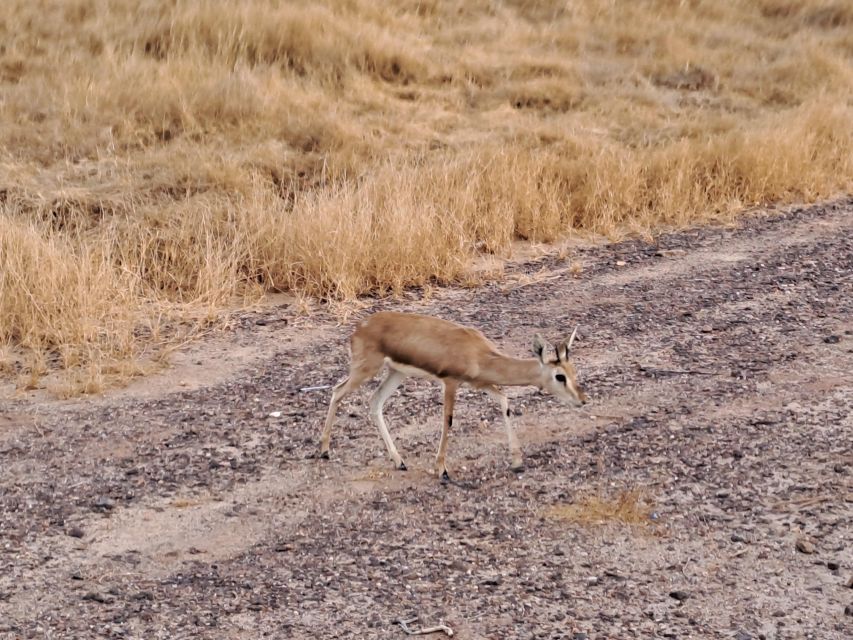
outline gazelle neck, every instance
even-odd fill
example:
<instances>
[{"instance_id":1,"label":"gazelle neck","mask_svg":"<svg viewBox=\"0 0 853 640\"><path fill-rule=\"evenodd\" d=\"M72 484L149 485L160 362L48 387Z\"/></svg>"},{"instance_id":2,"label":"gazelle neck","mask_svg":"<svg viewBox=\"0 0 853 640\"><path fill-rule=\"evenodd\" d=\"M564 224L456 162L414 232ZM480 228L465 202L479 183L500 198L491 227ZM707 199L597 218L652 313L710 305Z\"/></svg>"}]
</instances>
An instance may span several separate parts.
<instances>
[{"instance_id":1,"label":"gazelle neck","mask_svg":"<svg viewBox=\"0 0 853 640\"><path fill-rule=\"evenodd\" d=\"M540 361L535 358L525 359L515 358L496 353L490 361L489 368L481 373L481 377L490 383L500 386L540 386Z\"/></svg>"}]
</instances>

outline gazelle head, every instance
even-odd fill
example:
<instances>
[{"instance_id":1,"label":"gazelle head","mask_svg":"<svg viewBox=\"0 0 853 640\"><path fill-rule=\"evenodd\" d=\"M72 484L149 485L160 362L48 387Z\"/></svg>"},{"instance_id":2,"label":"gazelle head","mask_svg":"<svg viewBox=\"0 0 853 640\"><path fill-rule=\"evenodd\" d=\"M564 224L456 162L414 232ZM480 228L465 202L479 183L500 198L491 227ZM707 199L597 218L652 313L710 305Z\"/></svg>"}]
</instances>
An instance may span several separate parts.
<instances>
[{"instance_id":1,"label":"gazelle head","mask_svg":"<svg viewBox=\"0 0 853 640\"><path fill-rule=\"evenodd\" d=\"M540 373L539 388L549 392L561 401L578 407L586 403L587 397L577 382L576 372L573 365L568 358L570 349L577 333L576 327L570 338L565 340L555 347L546 342L539 334L535 335L533 349L540 362Z\"/></svg>"}]
</instances>

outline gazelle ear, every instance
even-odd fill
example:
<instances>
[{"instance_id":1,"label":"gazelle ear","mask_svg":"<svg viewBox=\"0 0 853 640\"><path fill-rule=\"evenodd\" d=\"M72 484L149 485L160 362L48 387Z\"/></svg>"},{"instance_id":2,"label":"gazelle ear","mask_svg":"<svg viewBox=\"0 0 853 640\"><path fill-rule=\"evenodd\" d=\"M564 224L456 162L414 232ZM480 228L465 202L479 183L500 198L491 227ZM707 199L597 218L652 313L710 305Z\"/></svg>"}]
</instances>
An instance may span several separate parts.
<instances>
[{"instance_id":1,"label":"gazelle ear","mask_svg":"<svg viewBox=\"0 0 853 640\"><path fill-rule=\"evenodd\" d=\"M557 353L558 359L562 362L568 361L568 355L572 345L577 335L577 326L571 335L568 339L563 341L557 348Z\"/></svg>"},{"instance_id":2,"label":"gazelle ear","mask_svg":"<svg viewBox=\"0 0 853 640\"><path fill-rule=\"evenodd\" d=\"M548 343L544 340L540 334L536 334L534 338L533 349L534 354L539 358L542 363L547 363L550 350Z\"/></svg>"}]
</instances>

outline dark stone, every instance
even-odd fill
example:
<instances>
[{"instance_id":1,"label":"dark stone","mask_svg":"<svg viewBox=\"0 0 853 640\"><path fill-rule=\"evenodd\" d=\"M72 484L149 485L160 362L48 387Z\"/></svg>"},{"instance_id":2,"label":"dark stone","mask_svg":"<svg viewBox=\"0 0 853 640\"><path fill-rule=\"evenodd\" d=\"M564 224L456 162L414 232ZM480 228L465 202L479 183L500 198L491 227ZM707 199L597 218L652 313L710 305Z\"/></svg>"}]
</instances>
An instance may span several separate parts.
<instances>
[{"instance_id":1,"label":"dark stone","mask_svg":"<svg viewBox=\"0 0 853 640\"><path fill-rule=\"evenodd\" d=\"M669 593L670 597L680 602L687 600L690 596L689 592L678 590Z\"/></svg>"},{"instance_id":2,"label":"dark stone","mask_svg":"<svg viewBox=\"0 0 853 640\"><path fill-rule=\"evenodd\" d=\"M84 595L82 599L85 601L91 601L99 603L106 604L112 602L112 600L103 594L95 592L89 592Z\"/></svg>"},{"instance_id":3,"label":"dark stone","mask_svg":"<svg viewBox=\"0 0 853 640\"><path fill-rule=\"evenodd\" d=\"M105 511L109 511L115 508L115 502L109 498L105 496L100 496L91 504L92 508L96 510Z\"/></svg>"}]
</instances>

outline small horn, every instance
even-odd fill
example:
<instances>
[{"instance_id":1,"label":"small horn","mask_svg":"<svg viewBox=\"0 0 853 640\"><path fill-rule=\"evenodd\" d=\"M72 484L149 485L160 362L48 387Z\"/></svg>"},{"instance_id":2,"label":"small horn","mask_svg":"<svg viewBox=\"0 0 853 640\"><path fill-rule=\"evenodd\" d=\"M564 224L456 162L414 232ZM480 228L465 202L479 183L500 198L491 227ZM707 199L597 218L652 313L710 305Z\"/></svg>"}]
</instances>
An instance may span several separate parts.
<instances>
[{"instance_id":1,"label":"small horn","mask_svg":"<svg viewBox=\"0 0 853 640\"><path fill-rule=\"evenodd\" d=\"M576 326L568 341L567 346L567 350L570 349L575 339L577 334L578 326Z\"/></svg>"}]
</instances>

